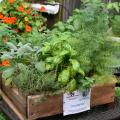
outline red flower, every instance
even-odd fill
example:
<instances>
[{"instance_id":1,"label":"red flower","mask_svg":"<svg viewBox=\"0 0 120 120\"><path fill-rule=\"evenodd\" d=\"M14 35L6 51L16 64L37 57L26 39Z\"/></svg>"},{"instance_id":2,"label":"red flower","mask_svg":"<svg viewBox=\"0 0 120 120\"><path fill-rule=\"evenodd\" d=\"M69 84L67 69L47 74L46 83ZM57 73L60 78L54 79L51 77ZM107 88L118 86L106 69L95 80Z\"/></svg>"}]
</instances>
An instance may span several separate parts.
<instances>
[{"instance_id":1,"label":"red flower","mask_svg":"<svg viewBox=\"0 0 120 120\"><path fill-rule=\"evenodd\" d=\"M2 60L2 66L8 67L9 65L10 67L10 63L9 59L5 59L7 60Z\"/></svg>"},{"instance_id":2,"label":"red flower","mask_svg":"<svg viewBox=\"0 0 120 120\"><path fill-rule=\"evenodd\" d=\"M31 32L32 31L32 27L26 24L25 28L26 32Z\"/></svg>"},{"instance_id":3,"label":"red flower","mask_svg":"<svg viewBox=\"0 0 120 120\"><path fill-rule=\"evenodd\" d=\"M23 12L24 11L24 7L20 6L19 5L18 10L19 12Z\"/></svg>"},{"instance_id":4,"label":"red flower","mask_svg":"<svg viewBox=\"0 0 120 120\"><path fill-rule=\"evenodd\" d=\"M46 8L43 6L41 6L40 11L42 12L46 12Z\"/></svg>"},{"instance_id":5,"label":"red flower","mask_svg":"<svg viewBox=\"0 0 120 120\"><path fill-rule=\"evenodd\" d=\"M11 17L10 19L15 22L16 22L17 18L15 17Z\"/></svg>"},{"instance_id":6,"label":"red flower","mask_svg":"<svg viewBox=\"0 0 120 120\"><path fill-rule=\"evenodd\" d=\"M29 16L31 12L29 8L26 12Z\"/></svg>"},{"instance_id":7,"label":"red flower","mask_svg":"<svg viewBox=\"0 0 120 120\"><path fill-rule=\"evenodd\" d=\"M1 20L5 23L8 24L14 24L16 22L17 18L15 17L5 17Z\"/></svg>"},{"instance_id":8,"label":"red flower","mask_svg":"<svg viewBox=\"0 0 120 120\"><path fill-rule=\"evenodd\" d=\"M9 0L9 3L12 4L14 3L14 0Z\"/></svg>"}]
</instances>

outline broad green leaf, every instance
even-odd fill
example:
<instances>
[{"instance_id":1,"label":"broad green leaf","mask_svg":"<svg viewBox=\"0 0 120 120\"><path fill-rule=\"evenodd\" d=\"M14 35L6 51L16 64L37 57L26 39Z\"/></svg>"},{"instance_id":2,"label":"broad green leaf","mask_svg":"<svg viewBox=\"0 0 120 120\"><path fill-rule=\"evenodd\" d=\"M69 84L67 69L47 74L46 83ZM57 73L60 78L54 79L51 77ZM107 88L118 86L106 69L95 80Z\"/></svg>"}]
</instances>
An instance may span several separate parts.
<instances>
[{"instance_id":1,"label":"broad green leaf","mask_svg":"<svg viewBox=\"0 0 120 120\"><path fill-rule=\"evenodd\" d=\"M12 78L9 78L5 80L5 86L10 86L10 85L12 82Z\"/></svg>"},{"instance_id":2,"label":"broad green leaf","mask_svg":"<svg viewBox=\"0 0 120 120\"><path fill-rule=\"evenodd\" d=\"M45 71L45 62L41 61L35 64L35 68L39 71L44 73Z\"/></svg>"},{"instance_id":3,"label":"broad green leaf","mask_svg":"<svg viewBox=\"0 0 120 120\"><path fill-rule=\"evenodd\" d=\"M71 93L72 92L76 90L77 88L77 83L75 79L74 79L70 80L70 81L67 86L66 89L67 91Z\"/></svg>"},{"instance_id":4,"label":"broad green leaf","mask_svg":"<svg viewBox=\"0 0 120 120\"><path fill-rule=\"evenodd\" d=\"M14 68L10 68L6 69L4 72L3 70L2 77L2 78L6 80L7 79L11 77L14 73Z\"/></svg>"},{"instance_id":5,"label":"broad green leaf","mask_svg":"<svg viewBox=\"0 0 120 120\"><path fill-rule=\"evenodd\" d=\"M65 28L64 24L62 22L58 22L56 25L58 29L62 32L64 32Z\"/></svg>"},{"instance_id":6,"label":"broad green leaf","mask_svg":"<svg viewBox=\"0 0 120 120\"><path fill-rule=\"evenodd\" d=\"M64 51L61 51L60 56L64 56L70 52L66 50L62 50Z\"/></svg>"},{"instance_id":7,"label":"broad green leaf","mask_svg":"<svg viewBox=\"0 0 120 120\"><path fill-rule=\"evenodd\" d=\"M73 23L75 30L78 30L80 27L80 22L77 18Z\"/></svg>"},{"instance_id":8,"label":"broad green leaf","mask_svg":"<svg viewBox=\"0 0 120 120\"><path fill-rule=\"evenodd\" d=\"M69 83L70 73L69 69L65 69L67 70L63 70L59 75L58 78L58 82L60 82L60 84L64 86L67 85L68 81Z\"/></svg>"},{"instance_id":9,"label":"broad green leaf","mask_svg":"<svg viewBox=\"0 0 120 120\"><path fill-rule=\"evenodd\" d=\"M85 77L85 79L81 81L82 83L83 88L87 89L88 87L89 89L94 82L96 80L93 78Z\"/></svg>"},{"instance_id":10,"label":"broad green leaf","mask_svg":"<svg viewBox=\"0 0 120 120\"><path fill-rule=\"evenodd\" d=\"M80 9L76 9L72 12L74 12L74 14L76 14L80 13Z\"/></svg>"},{"instance_id":11,"label":"broad green leaf","mask_svg":"<svg viewBox=\"0 0 120 120\"><path fill-rule=\"evenodd\" d=\"M71 77L74 77L76 75L76 71L74 70L72 66L69 67Z\"/></svg>"},{"instance_id":12,"label":"broad green leaf","mask_svg":"<svg viewBox=\"0 0 120 120\"><path fill-rule=\"evenodd\" d=\"M113 5L110 1L107 5L107 9L112 9L113 7Z\"/></svg>"},{"instance_id":13,"label":"broad green leaf","mask_svg":"<svg viewBox=\"0 0 120 120\"><path fill-rule=\"evenodd\" d=\"M84 72L80 67L78 71L82 76L85 76L85 73Z\"/></svg>"},{"instance_id":14,"label":"broad green leaf","mask_svg":"<svg viewBox=\"0 0 120 120\"><path fill-rule=\"evenodd\" d=\"M46 45L41 49L43 54L47 53L51 50L51 46L50 45Z\"/></svg>"},{"instance_id":15,"label":"broad green leaf","mask_svg":"<svg viewBox=\"0 0 120 120\"><path fill-rule=\"evenodd\" d=\"M72 31L74 31L76 29L72 26L74 25L70 25L66 26L66 28Z\"/></svg>"},{"instance_id":16,"label":"broad green leaf","mask_svg":"<svg viewBox=\"0 0 120 120\"><path fill-rule=\"evenodd\" d=\"M54 67L54 65L52 64L45 64L46 71L47 70L52 70Z\"/></svg>"},{"instance_id":17,"label":"broad green leaf","mask_svg":"<svg viewBox=\"0 0 120 120\"><path fill-rule=\"evenodd\" d=\"M67 23L69 23L73 22L73 17L70 16L68 20L67 19Z\"/></svg>"},{"instance_id":18,"label":"broad green leaf","mask_svg":"<svg viewBox=\"0 0 120 120\"><path fill-rule=\"evenodd\" d=\"M45 62L50 63L52 63L54 59L54 57L47 57L45 61Z\"/></svg>"},{"instance_id":19,"label":"broad green leaf","mask_svg":"<svg viewBox=\"0 0 120 120\"><path fill-rule=\"evenodd\" d=\"M113 6L115 10L119 13L119 8L120 10L118 3L116 2L112 4L114 5Z\"/></svg>"},{"instance_id":20,"label":"broad green leaf","mask_svg":"<svg viewBox=\"0 0 120 120\"><path fill-rule=\"evenodd\" d=\"M55 64L60 64L62 60L63 59L59 56L55 56L53 62Z\"/></svg>"},{"instance_id":21,"label":"broad green leaf","mask_svg":"<svg viewBox=\"0 0 120 120\"><path fill-rule=\"evenodd\" d=\"M78 61L74 59L70 59L70 63L72 64L73 70L77 71L75 72L79 71L80 67L80 65Z\"/></svg>"}]
</instances>

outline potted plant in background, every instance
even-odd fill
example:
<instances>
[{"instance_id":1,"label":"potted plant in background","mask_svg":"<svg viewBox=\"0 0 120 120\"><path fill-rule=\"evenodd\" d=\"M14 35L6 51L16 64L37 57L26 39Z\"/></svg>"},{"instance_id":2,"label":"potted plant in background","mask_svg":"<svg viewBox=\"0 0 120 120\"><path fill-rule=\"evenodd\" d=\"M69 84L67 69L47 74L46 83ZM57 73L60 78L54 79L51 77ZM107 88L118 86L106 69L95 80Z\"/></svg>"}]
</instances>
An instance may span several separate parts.
<instances>
[{"instance_id":1,"label":"potted plant in background","mask_svg":"<svg viewBox=\"0 0 120 120\"><path fill-rule=\"evenodd\" d=\"M46 20L42 15L41 13L34 10L33 9L29 3L27 3L23 0L5 0L1 2L0 7L0 19L2 23L3 21L3 23L8 25L17 32L21 34L22 33L24 33L31 32L34 28L39 30L40 31L41 31L46 28L43 27L43 25L46 21Z\"/></svg>"}]
</instances>

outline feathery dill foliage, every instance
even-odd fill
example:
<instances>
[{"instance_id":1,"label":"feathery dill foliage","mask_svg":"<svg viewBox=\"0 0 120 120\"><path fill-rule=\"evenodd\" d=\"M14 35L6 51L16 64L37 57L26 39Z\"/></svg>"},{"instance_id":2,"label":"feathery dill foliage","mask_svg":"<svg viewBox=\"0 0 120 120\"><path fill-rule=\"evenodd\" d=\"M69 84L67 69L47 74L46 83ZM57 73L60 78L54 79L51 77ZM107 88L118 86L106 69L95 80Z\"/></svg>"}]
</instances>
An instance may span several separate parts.
<instances>
[{"instance_id":1,"label":"feathery dill foliage","mask_svg":"<svg viewBox=\"0 0 120 120\"><path fill-rule=\"evenodd\" d=\"M106 5L99 0L83 0L83 8L79 10L80 9L76 9L73 14L67 21L68 22L64 23L60 22L55 25L55 27L52 32L51 31L47 38L50 38L47 40L61 40L63 39L68 41L71 45L78 53L78 59L80 63L81 67L85 72L87 76L95 76L96 80L97 80L96 76L99 78L101 78L101 76L106 76L106 80L100 80L104 82L103 83L109 79L107 76L109 75L112 76L112 66L119 64L119 60L117 60L116 55L116 54L119 50L119 44L112 41L107 35L107 31L109 27L108 25L109 23L108 16L108 12L106 8Z\"/></svg>"},{"instance_id":2,"label":"feathery dill foliage","mask_svg":"<svg viewBox=\"0 0 120 120\"><path fill-rule=\"evenodd\" d=\"M116 15L112 20L112 31L116 36L120 36L120 15Z\"/></svg>"}]
</instances>

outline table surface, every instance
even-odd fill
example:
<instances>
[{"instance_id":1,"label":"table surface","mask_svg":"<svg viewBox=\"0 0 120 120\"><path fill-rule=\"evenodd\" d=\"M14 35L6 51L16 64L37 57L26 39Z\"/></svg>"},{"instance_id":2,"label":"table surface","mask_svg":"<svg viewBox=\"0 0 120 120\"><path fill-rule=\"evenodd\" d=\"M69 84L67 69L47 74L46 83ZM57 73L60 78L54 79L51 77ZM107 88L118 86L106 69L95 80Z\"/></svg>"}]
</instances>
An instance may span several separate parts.
<instances>
[{"instance_id":1,"label":"table surface","mask_svg":"<svg viewBox=\"0 0 120 120\"><path fill-rule=\"evenodd\" d=\"M38 119L39 120L120 120L120 98L117 98L115 101L115 105L112 107L107 105L95 107L93 108L89 111L82 113L68 116L64 117L62 116L64 115L58 115L46 118ZM12 120L19 120L12 110L9 107L5 102L6 101L1 100L0 103L0 107L11 119Z\"/></svg>"}]
</instances>

